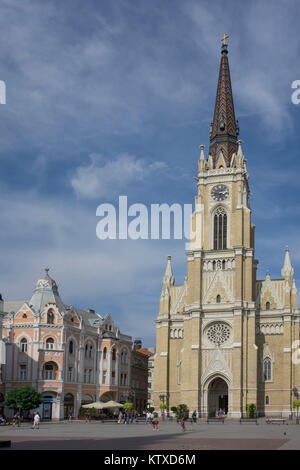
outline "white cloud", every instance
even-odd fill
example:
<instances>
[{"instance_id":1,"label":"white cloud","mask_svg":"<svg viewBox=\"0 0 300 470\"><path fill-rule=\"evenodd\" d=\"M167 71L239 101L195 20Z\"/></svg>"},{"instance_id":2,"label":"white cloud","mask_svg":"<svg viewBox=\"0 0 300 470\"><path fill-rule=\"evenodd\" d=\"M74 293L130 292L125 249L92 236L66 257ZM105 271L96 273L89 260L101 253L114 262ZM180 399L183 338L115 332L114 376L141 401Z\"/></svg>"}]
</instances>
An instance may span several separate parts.
<instances>
[{"instance_id":1,"label":"white cloud","mask_svg":"<svg viewBox=\"0 0 300 470\"><path fill-rule=\"evenodd\" d=\"M90 156L90 164L86 166L80 166L76 169L75 174L71 179L71 185L78 196L85 198L109 197L121 194L131 183L135 183L143 180L155 172L163 170L167 167L164 162L156 161L150 164L143 160L127 154L122 154L118 156L113 160L105 162L95 154Z\"/></svg>"}]
</instances>

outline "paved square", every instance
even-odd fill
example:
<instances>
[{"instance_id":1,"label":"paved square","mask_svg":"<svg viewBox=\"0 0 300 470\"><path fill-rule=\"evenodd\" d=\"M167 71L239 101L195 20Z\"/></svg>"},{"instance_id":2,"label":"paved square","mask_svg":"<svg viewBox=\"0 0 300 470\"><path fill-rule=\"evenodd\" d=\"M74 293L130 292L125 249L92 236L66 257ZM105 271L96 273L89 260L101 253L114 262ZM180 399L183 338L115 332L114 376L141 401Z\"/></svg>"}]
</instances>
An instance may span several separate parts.
<instances>
[{"instance_id":1,"label":"paved square","mask_svg":"<svg viewBox=\"0 0 300 470\"><path fill-rule=\"evenodd\" d=\"M228 421L223 424L208 424L204 421L200 421L196 424L186 423L186 432L182 431L180 425L175 422L161 422L159 426L159 432L153 431L152 426L141 423L128 425L124 424L94 422L86 423L82 421L69 422L42 422L38 430L32 429L30 423L23 423L19 429L11 426L0 426L0 440L11 440L12 444L11 450L128 450L215 450L219 449L238 450L271 450L300 449L300 425L292 424L284 425L280 424L266 424L265 420L259 420L259 424L241 424L237 421Z\"/></svg>"}]
</instances>

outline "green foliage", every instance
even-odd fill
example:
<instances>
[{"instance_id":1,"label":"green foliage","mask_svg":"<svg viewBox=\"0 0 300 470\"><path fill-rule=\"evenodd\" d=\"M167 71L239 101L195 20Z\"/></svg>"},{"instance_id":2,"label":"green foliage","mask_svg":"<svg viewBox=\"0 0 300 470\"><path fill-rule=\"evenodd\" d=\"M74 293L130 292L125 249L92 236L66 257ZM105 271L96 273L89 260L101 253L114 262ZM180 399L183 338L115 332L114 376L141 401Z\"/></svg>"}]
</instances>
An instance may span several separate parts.
<instances>
[{"instance_id":1,"label":"green foliage","mask_svg":"<svg viewBox=\"0 0 300 470\"><path fill-rule=\"evenodd\" d=\"M186 404L179 404L176 408L177 417L181 418L183 417L187 417L189 413L189 410Z\"/></svg>"},{"instance_id":2,"label":"green foliage","mask_svg":"<svg viewBox=\"0 0 300 470\"><path fill-rule=\"evenodd\" d=\"M177 410L178 412L177 407L173 406L172 408L171 406L171 411L177 415Z\"/></svg>"},{"instance_id":3,"label":"green foliage","mask_svg":"<svg viewBox=\"0 0 300 470\"><path fill-rule=\"evenodd\" d=\"M148 411L151 413L153 413L153 412L155 408L153 407L148 407Z\"/></svg>"},{"instance_id":4,"label":"green foliage","mask_svg":"<svg viewBox=\"0 0 300 470\"><path fill-rule=\"evenodd\" d=\"M295 408L300 407L300 400L294 400L293 403L293 407Z\"/></svg>"},{"instance_id":5,"label":"green foliage","mask_svg":"<svg viewBox=\"0 0 300 470\"><path fill-rule=\"evenodd\" d=\"M84 406L80 406L79 412L79 416L84 416L87 410L84 408L82 407Z\"/></svg>"},{"instance_id":6,"label":"green foliage","mask_svg":"<svg viewBox=\"0 0 300 470\"><path fill-rule=\"evenodd\" d=\"M5 397L4 404L10 408L16 410L21 409L26 411L34 409L38 407L43 402L42 395L38 392L30 387L21 387L19 388L13 388L6 393Z\"/></svg>"},{"instance_id":7,"label":"green foliage","mask_svg":"<svg viewBox=\"0 0 300 470\"><path fill-rule=\"evenodd\" d=\"M90 417L94 417L96 413L96 409L93 407L88 409L89 415Z\"/></svg>"},{"instance_id":8,"label":"green foliage","mask_svg":"<svg viewBox=\"0 0 300 470\"><path fill-rule=\"evenodd\" d=\"M256 418L256 411L257 409L256 404L252 403L251 404L247 404L247 418Z\"/></svg>"},{"instance_id":9,"label":"green foliage","mask_svg":"<svg viewBox=\"0 0 300 470\"><path fill-rule=\"evenodd\" d=\"M167 405L163 403L160 404L160 409L163 410L167 409Z\"/></svg>"},{"instance_id":10,"label":"green foliage","mask_svg":"<svg viewBox=\"0 0 300 470\"><path fill-rule=\"evenodd\" d=\"M126 410L131 410L133 407L133 403L129 402L125 402L127 403L124 403L123 408Z\"/></svg>"}]
</instances>

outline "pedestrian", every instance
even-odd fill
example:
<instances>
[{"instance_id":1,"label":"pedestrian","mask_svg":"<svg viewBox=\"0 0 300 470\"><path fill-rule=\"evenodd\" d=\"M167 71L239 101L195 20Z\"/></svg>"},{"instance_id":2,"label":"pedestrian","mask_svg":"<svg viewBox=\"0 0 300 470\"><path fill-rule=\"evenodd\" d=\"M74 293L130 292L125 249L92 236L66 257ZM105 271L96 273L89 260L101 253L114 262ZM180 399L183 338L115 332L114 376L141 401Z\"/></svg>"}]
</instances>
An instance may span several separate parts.
<instances>
[{"instance_id":1,"label":"pedestrian","mask_svg":"<svg viewBox=\"0 0 300 470\"><path fill-rule=\"evenodd\" d=\"M215 418L216 416L216 418L220 418L218 410L216 410Z\"/></svg>"},{"instance_id":2,"label":"pedestrian","mask_svg":"<svg viewBox=\"0 0 300 470\"><path fill-rule=\"evenodd\" d=\"M222 418L223 412L222 408L220 408L218 414L219 414L219 418Z\"/></svg>"},{"instance_id":3,"label":"pedestrian","mask_svg":"<svg viewBox=\"0 0 300 470\"><path fill-rule=\"evenodd\" d=\"M18 412L16 412L13 418L13 426L14 428L17 424L18 427L20 427L20 422L21 418L20 417L20 413Z\"/></svg>"},{"instance_id":4,"label":"pedestrian","mask_svg":"<svg viewBox=\"0 0 300 470\"><path fill-rule=\"evenodd\" d=\"M69 422L72 422L73 414L72 409L69 414Z\"/></svg>"},{"instance_id":5,"label":"pedestrian","mask_svg":"<svg viewBox=\"0 0 300 470\"><path fill-rule=\"evenodd\" d=\"M186 431L185 423L185 419L183 415L181 418L181 419L180 423L183 431Z\"/></svg>"},{"instance_id":6,"label":"pedestrian","mask_svg":"<svg viewBox=\"0 0 300 470\"><path fill-rule=\"evenodd\" d=\"M158 417L155 417L152 422L153 426L153 430L159 431L158 426L159 422Z\"/></svg>"},{"instance_id":7,"label":"pedestrian","mask_svg":"<svg viewBox=\"0 0 300 470\"><path fill-rule=\"evenodd\" d=\"M120 410L118 417L118 424L121 424L123 415L122 411Z\"/></svg>"},{"instance_id":8,"label":"pedestrian","mask_svg":"<svg viewBox=\"0 0 300 470\"><path fill-rule=\"evenodd\" d=\"M89 415L88 411L86 411L85 416L85 422L88 423L89 419Z\"/></svg>"},{"instance_id":9,"label":"pedestrian","mask_svg":"<svg viewBox=\"0 0 300 470\"><path fill-rule=\"evenodd\" d=\"M151 424L151 412L149 411L147 411L146 416L146 424Z\"/></svg>"},{"instance_id":10,"label":"pedestrian","mask_svg":"<svg viewBox=\"0 0 300 470\"><path fill-rule=\"evenodd\" d=\"M196 424L197 422L197 413L195 409L192 415L192 422Z\"/></svg>"},{"instance_id":11,"label":"pedestrian","mask_svg":"<svg viewBox=\"0 0 300 470\"><path fill-rule=\"evenodd\" d=\"M40 417L38 413L34 413L33 424L32 429L39 429Z\"/></svg>"}]
</instances>

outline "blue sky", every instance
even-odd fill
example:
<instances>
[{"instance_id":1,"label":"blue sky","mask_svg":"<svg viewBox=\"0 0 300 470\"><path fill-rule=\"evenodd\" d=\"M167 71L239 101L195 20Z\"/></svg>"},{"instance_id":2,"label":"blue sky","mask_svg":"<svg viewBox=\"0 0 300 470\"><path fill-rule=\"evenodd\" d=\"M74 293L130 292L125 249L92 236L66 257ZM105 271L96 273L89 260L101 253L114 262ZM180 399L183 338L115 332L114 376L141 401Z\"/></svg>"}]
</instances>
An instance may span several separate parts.
<instances>
[{"instance_id":1,"label":"blue sky","mask_svg":"<svg viewBox=\"0 0 300 470\"><path fill-rule=\"evenodd\" d=\"M0 79L6 82L8 103L0 106L0 210L1 216L0 249L1 256L0 291L5 299L30 298L36 281L47 266L58 285L63 302L83 308L94 308L101 314L110 313L123 332L142 338L146 347L155 343L155 321L167 255L171 254L176 283L182 283L186 272L185 240L101 241L96 238L96 207L103 202L116 203L120 194L127 194L129 203L193 203L196 192L195 181L200 144L209 145L209 125L212 119L220 57L221 35L229 33L229 57L236 116L240 124L240 134L250 176L252 218L256 226L256 256L259 260L258 278L263 278L269 269L272 277L278 278L283 264L285 245L289 246L297 284L300 280L299 218L300 206L299 176L300 172L300 107L291 103L292 82L300 78L300 38L299 34L300 4L297 0L265 1L124 0L98 1L87 0L41 1L1 0L0 5L1 44L0 49Z\"/></svg>"}]
</instances>

